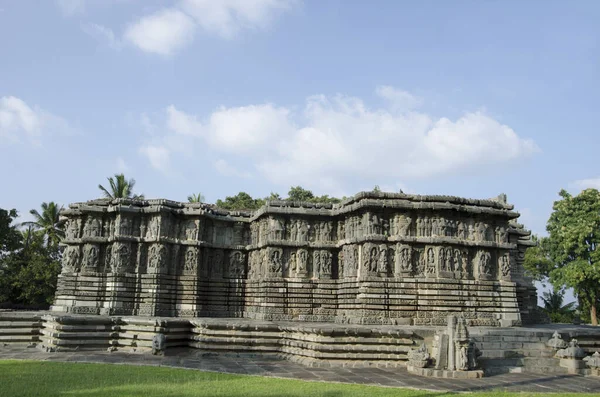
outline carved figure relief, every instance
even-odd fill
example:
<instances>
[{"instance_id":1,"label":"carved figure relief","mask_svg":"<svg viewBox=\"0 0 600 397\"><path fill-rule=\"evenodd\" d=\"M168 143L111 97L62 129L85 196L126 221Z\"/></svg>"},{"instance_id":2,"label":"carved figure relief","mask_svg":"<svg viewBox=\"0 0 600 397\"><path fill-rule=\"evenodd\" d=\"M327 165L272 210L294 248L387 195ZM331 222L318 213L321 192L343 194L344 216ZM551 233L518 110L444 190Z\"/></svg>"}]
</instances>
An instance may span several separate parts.
<instances>
[{"instance_id":1,"label":"carved figure relief","mask_svg":"<svg viewBox=\"0 0 600 397\"><path fill-rule=\"evenodd\" d=\"M126 236L130 236L132 233L132 219L129 217L120 214L119 219L119 235Z\"/></svg>"},{"instance_id":2,"label":"carved figure relief","mask_svg":"<svg viewBox=\"0 0 600 397\"><path fill-rule=\"evenodd\" d=\"M162 244L153 244L150 248L148 258L148 270L152 270L151 272L155 273L160 273L166 269L167 259L167 248Z\"/></svg>"},{"instance_id":3,"label":"carved figure relief","mask_svg":"<svg viewBox=\"0 0 600 397\"><path fill-rule=\"evenodd\" d=\"M198 265L198 252L199 252L197 247L187 247L186 249L184 263L184 271L189 272L193 272L197 271Z\"/></svg>"},{"instance_id":4,"label":"carved figure relief","mask_svg":"<svg viewBox=\"0 0 600 397\"><path fill-rule=\"evenodd\" d=\"M80 256L79 246L70 246L66 248L66 249L63 255L62 262L62 272L77 272L79 265L79 254Z\"/></svg>"},{"instance_id":5,"label":"carved figure relief","mask_svg":"<svg viewBox=\"0 0 600 397\"><path fill-rule=\"evenodd\" d=\"M149 224L147 230L146 238L151 238L149 239L157 238L159 235L159 223L160 221L158 216L152 216L149 221Z\"/></svg>"},{"instance_id":6,"label":"carved figure relief","mask_svg":"<svg viewBox=\"0 0 600 397\"><path fill-rule=\"evenodd\" d=\"M186 222L184 231L185 239L189 241L190 240L197 240L198 238L198 231L197 222L194 220L190 220Z\"/></svg>"},{"instance_id":7,"label":"carved figure relief","mask_svg":"<svg viewBox=\"0 0 600 397\"><path fill-rule=\"evenodd\" d=\"M114 243L111 253L111 271L114 273L118 273L123 272L128 270L129 268L131 257L131 251L129 245L125 243Z\"/></svg>"},{"instance_id":8,"label":"carved figure relief","mask_svg":"<svg viewBox=\"0 0 600 397\"><path fill-rule=\"evenodd\" d=\"M433 248L428 248L426 252L427 252L426 260L425 273L426 276L431 276L435 274L436 272L436 266L435 253Z\"/></svg>"},{"instance_id":9,"label":"carved figure relief","mask_svg":"<svg viewBox=\"0 0 600 397\"><path fill-rule=\"evenodd\" d=\"M485 251L480 251L478 257L478 269L480 277L483 276L488 277L492 276L491 255L489 252Z\"/></svg>"},{"instance_id":10,"label":"carved figure relief","mask_svg":"<svg viewBox=\"0 0 600 397\"><path fill-rule=\"evenodd\" d=\"M274 248L276 249L272 249L269 258L269 273L273 275L281 275L282 271L282 256L283 254L282 249L278 248Z\"/></svg>"},{"instance_id":11,"label":"carved figure relief","mask_svg":"<svg viewBox=\"0 0 600 397\"><path fill-rule=\"evenodd\" d=\"M510 275L511 271L511 266L509 254L504 254L499 257L499 266L502 277L506 278L511 276Z\"/></svg>"},{"instance_id":12,"label":"carved figure relief","mask_svg":"<svg viewBox=\"0 0 600 397\"><path fill-rule=\"evenodd\" d=\"M66 226L66 230L65 234L67 239L75 239L79 238L79 219L69 219L67 222Z\"/></svg>"},{"instance_id":13,"label":"carved figure relief","mask_svg":"<svg viewBox=\"0 0 600 397\"><path fill-rule=\"evenodd\" d=\"M301 276L306 274L308 271L308 251L305 249L300 249L297 253L297 274Z\"/></svg>"},{"instance_id":14,"label":"carved figure relief","mask_svg":"<svg viewBox=\"0 0 600 397\"><path fill-rule=\"evenodd\" d=\"M278 218L270 218L269 220L270 234L270 238L276 240L283 240L285 237L285 229L284 224L282 219L277 217Z\"/></svg>"},{"instance_id":15,"label":"carved figure relief","mask_svg":"<svg viewBox=\"0 0 600 397\"><path fill-rule=\"evenodd\" d=\"M397 245L396 252L396 273L402 272L403 273L408 273L412 272L412 254L410 246L406 245Z\"/></svg>"},{"instance_id":16,"label":"carved figure relief","mask_svg":"<svg viewBox=\"0 0 600 397\"><path fill-rule=\"evenodd\" d=\"M467 238L466 231L465 223L461 221L458 221L456 227L457 233L456 237L460 239L465 239Z\"/></svg>"},{"instance_id":17,"label":"carved figure relief","mask_svg":"<svg viewBox=\"0 0 600 397\"><path fill-rule=\"evenodd\" d=\"M308 241L309 237L309 230L310 228L308 223L304 220L299 220L298 223L298 241L305 242L303 241Z\"/></svg>"},{"instance_id":18,"label":"carved figure relief","mask_svg":"<svg viewBox=\"0 0 600 397\"><path fill-rule=\"evenodd\" d=\"M410 233L410 229L412 224L412 218L408 216L404 215L398 215L395 219L395 232L394 234L401 236L408 236L412 233Z\"/></svg>"},{"instance_id":19,"label":"carved figure relief","mask_svg":"<svg viewBox=\"0 0 600 397\"><path fill-rule=\"evenodd\" d=\"M93 270L97 268L99 261L99 250L98 246L90 244L85 244L83 250L83 254L82 267L88 270Z\"/></svg>"},{"instance_id":20,"label":"carved figure relief","mask_svg":"<svg viewBox=\"0 0 600 397\"><path fill-rule=\"evenodd\" d=\"M230 253L228 271L229 277L234 278L243 278L245 274L244 266L245 256L242 252L238 251L234 251Z\"/></svg>"},{"instance_id":21,"label":"carved figure relief","mask_svg":"<svg viewBox=\"0 0 600 397\"><path fill-rule=\"evenodd\" d=\"M383 276L387 275L388 271L389 264L388 259L388 250L386 245L384 244L383 244L379 246L379 255L377 263L377 269L376 269L379 274Z\"/></svg>"},{"instance_id":22,"label":"carved figure relief","mask_svg":"<svg viewBox=\"0 0 600 397\"><path fill-rule=\"evenodd\" d=\"M100 237L102 233L101 219L92 216L88 216L84 225L83 233L84 237Z\"/></svg>"},{"instance_id":23,"label":"carved figure relief","mask_svg":"<svg viewBox=\"0 0 600 397\"><path fill-rule=\"evenodd\" d=\"M507 241L507 233L506 228L505 228L502 226L497 226L495 229L496 242L499 243L506 243Z\"/></svg>"}]
</instances>

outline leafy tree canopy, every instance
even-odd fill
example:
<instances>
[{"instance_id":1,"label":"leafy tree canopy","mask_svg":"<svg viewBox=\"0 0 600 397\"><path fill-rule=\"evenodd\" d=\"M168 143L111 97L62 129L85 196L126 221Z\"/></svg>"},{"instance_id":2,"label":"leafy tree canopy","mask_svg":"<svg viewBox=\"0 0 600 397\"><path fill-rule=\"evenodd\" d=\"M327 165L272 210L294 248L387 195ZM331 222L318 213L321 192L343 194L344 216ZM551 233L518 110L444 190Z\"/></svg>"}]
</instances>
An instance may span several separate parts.
<instances>
[{"instance_id":1,"label":"leafy tree canopy","mask_svg":"<svg viewBox=\"0 0 600 397\"><path fill-rule=\"evenodd\" d=\"M144 194L133 194L133 189L135 185L135 179L131 179L127 180L122 172L121 174L115 174L114 177L108 177L109 185L109 189L99 184L98 187L103 193L104 197L112 199L121 198L130 198L144 200Z\"/></svg>"},{"instance_id":2,"label":"leafy tree canopy","mask_svg":"<svg viewBox=\"0 0 600 397\"><path fill-rule=\"evenodd\" d=\"M17 217L18 215L15 209L8 210L0 209L0 258L13 251L21 247L22 236L16 226L13 222Z\"/></svg>"},{"instance_id":3,"label":"leafy tree canopy","mask_svg":"<svg viewBox=\"0 0 600 397\"><path fill-rule=\"evenodd\" d=\"M529 247L526 251L523 265L527 274L535 280L542 282L546 280L549 276L550 272L554 267L554 261L551 259L549 246L550 240L546 237L539 237L533 234L532 240L538 244L533 247Z\"/></svg>"},{"instance_id":4,"label":"leafy tree canopy","mask_svg":"<svg viewBox=\"0 0 600 397\"><path fill-rule=\"evenodd\" d=\"M216 205L217 207L229 210L252 210L260 208L264 204L264 200L260 199L253 199L248 193L244 192L240 192L234 196L228 196L223 200L217 200Z\"/></svg>"},{"instance_id":5,"label":"leafy tree canopy","mask_svg":"<svg viewBox=\"0 0 600 397\"><path fill-rule=\"evenodd\" d=\"M547 225L547 229L549 233L547 247L550 257L554 263L554 267L549 272L550 280L554 286L563 286L573 289L583 307L589 307L592 325L597 325L597 308L600 297L600 252L597 247L600 242L600 192L595 189L585 189L578 196L573 196L563 189L559 194L562 199L554 202L553 211Z\"/></svg>"}]
</instances>

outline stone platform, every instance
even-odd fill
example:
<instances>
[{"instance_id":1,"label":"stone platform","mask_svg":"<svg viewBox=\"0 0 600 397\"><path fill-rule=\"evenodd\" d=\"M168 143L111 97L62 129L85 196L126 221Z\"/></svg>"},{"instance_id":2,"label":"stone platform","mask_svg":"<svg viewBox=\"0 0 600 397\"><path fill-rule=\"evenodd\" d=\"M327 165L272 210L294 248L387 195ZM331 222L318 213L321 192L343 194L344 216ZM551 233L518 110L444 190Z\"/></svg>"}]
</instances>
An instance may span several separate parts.
<instances>
[{"instance_id":1,"label":"stone platform","mask_svg":"<svg viewBox=\"0 0 600 397\"><path fill-rule=\"evenodd\" d=\"M485 392L567 393L600 393L600 378L564 374L506 373L478 379L444 379L420 377L408 373L405 368L314 368L281 359L274 354L238 353L218 353L186 348L175 348L168 350L164 356L156 356L148 354L132 354L120 352L94 351L62 352L48 353L35 348L27 348L21 344L4 345L0 343L0 360L9 359L20 359L78 363L97 363L160 366L224 373L271 377L324 382L336 382L391 387L414 388L442 392Z\"/></svg>"},{"instance_id":2,"label":"stone platform","mask_svg":"<svg viewBox=\"0 0 600 397\"><path fill-rule=\"evenodd\" d=\"M394 368L406 366L408 351L422 343L431 346L434 335L441 327L386 325L377 326L263 321L247 319L191 318L167 318L67 315L59 315L49 312L0 312L0 345L35 346L49 352L88 351L110 351L122 353L150 353L152 346L152 337L158 333L166 335L167 352L180 348L212 354L247 353L273 354L280 358L310 367L328 368L333 367L371 367ZM575 338L588 355L600 350L600 328L588 326L546 325L529 327L473 327L470 331L471 337L482 353L480 363L487 376L507 372L518 372L568 374L570 370L560 366L560 360L554 357L555 351L545 344L557 330L566 341Z\"/></svg>"}]
</instances>

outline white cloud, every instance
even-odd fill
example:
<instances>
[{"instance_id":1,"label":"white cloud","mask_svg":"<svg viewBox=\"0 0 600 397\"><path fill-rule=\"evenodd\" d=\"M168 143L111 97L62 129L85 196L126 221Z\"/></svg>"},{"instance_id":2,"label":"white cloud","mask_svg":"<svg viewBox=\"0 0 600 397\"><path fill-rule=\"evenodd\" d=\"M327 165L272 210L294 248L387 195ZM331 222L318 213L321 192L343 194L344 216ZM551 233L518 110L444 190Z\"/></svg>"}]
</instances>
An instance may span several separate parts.
<instances>
[{"instance_id":1,"label":"white cloud","mask_svg":"<svg viewBox=\"0 0 600 397\"><path fill-rule=\"evenodd\" d=\"M238 34L242 29L265 29L277 15L290 9L297 2L293 0L222 0L218 1L212 0L181 0L181 9L193 17L201 28L210 33L218 35L224 38L232 38Z\"/></svg>"},{"instance_id":2,"label":"white cloud","mask_svg":"<svg viewBox=\"0 0 600 397\"><path fill-rule=\"evenodd\" d=\"M221 174L225 176L233 176L237 177L248 178L252 176L249 172L241 171L236 168L223 159L218 159L214 164L215 169Z\"/></svg>"},{"instance_id":3,"label":"white cloud","mask_svg":"<svg viewBox=\"0 0 600 397\"><path fill-rule=\"evenodd\" d=\"M85 10L85 0L55 0L62 13L66 16L72 16L83 13Z\"/></svg>"},{"instance_id":4,"label":"white cloud","mask_svg":"<svg viewBox=\"0 0 600 397\"><path fill-rule=\"evenodd\" d=\"M147 157L152 167L164 173L169 172L170 166L170 150L163 146L153 145L145 145L140 148L140 153Z\"/></svg>"},{"instance_id":5,"label":"white cloud","mask_svg":"<svg viewBox=\"0 0 600 397\"><path fill-rule=\"evenodd\" d=\"M20 142L25 138L35 144L40 144L42 135L57 132L67 133L71 130L67 122L63 119L35 106L33 108L21 99L13 96L0 97L0 143L9 142Z\"/></svg>"},{"instance_id":6,"label":"white cloud","mask_svg":"<svg viewBox=\"0 0 600 397\"><path fill-rule=\"evenodd\" d=\"M391 86L378 86L376 89L376 94L389 102L392 107L396 110L403 111L414 109L419 107L423 103L422 99L415 96L406 91L399 90Z\"/></svg>"},{"instance_id":7,"label":"white cloud","mask_svg":"<svg viewBox=\"0 0 600 397\"><path fill-rule=\"evenodd\" d=\"M502 124L482 111L469 112L455 120L444 118L436 119L423 112L400 110L392 103L371 110L360 98L339 95L331 97L318 95L307 98L303 112L299 113L273 104L262 104L237 107L223 107L203 117L189 114L177 109L172 105L167 108L166 126L169 132L162 140L167 142L174 137L182 137L207 144L213 152L222 155L215 167L224 174L242 176L227 163L227 154L236 156L236 162L246 161L271 181L287 186L297 184L326 191L341 191L350 183L379 181L383 184L397 184L406 180L458 173L465 170L506 163L529 156L539 150L533 141L519 137L509 126ZM403 93L390 87L384 91L388 94ZM402 98L409 98L410 94L406 93Z\"/></svg>"},{"instance_id":8,"label":"white cloud","mask_svg":"<svg viewBox=\"0 0 600 397\"><path fill-rule=\"evenodd\" d=\"M195 24L189 16L177 9L171 8L167 8L143 17L134 23L128 26L124 34L124 39L144 51L161 55L166 56L170 55L186 45L192 41L195 28Z\"/></svg>"},{"instance_id":9,"label":"white cloud","mask_svg":"<svg viewBox=\"0 0 600 397\"><path fill-rule=\"evenodd\" d=\"M212 113L207 129L207 138L214 147L221 150L240 153L253 151L262 145L272 145L276 137L293 132L293 128L289 121L289 110L282 108L278 108L270 104L264 104L232 108L222 108Z\"/></svg>"},{"instance_id":10,"label":"white cloud","mask_svg":"<svg viewBox=\"0 0 600 397\"><path fill-rule=\"evenodd\" d=\"M97 41L106 43L109 47L115 50L119 50L122 48L123 44L119 38L117 37L111 29L104 26L92 23L82 24L81 27L84 32L89 35Z\"/></svg>"},{"instance_id":11,"label":"white cloud","mask_svg":"<svg viewBox=\"0 0 600 397\"><path fill-rule=\"evenodd\" d=\"M182 135L190 135L192 136L199 135L203 132L201 130L202 126L196 119L196 117L187 114L178 110L171 104L167 109L167 126L170 130Z\"/></svg>"},{"instance_id":12,"label":"white cloud","mask_svg":"<svg viewBox=\"0 0 600 397\"><path fill-rule=\"evenodd\" d=\"M267 28L274 18L291 8L301 0L182 0L173 7L166 8L149 15L144 16L130 25L125 31L124 39L144 51L165 56L171 55L190 43L193 39L195 31L199 28L209 34L213 34L223 38L231 39L243 30Z\"/></svg>"},{"instance_id":13,"label":"white cloud","mask_svg":"<svg viewBox=\"0 0 600 397\"><path fill-rule=\"evenodd\" d=\"M574 181L571 185L578 188L582 190L590 188L599 189L600 189L600 176L599 178L595 178L583 179Z\"/></svg>"}]
</instances>

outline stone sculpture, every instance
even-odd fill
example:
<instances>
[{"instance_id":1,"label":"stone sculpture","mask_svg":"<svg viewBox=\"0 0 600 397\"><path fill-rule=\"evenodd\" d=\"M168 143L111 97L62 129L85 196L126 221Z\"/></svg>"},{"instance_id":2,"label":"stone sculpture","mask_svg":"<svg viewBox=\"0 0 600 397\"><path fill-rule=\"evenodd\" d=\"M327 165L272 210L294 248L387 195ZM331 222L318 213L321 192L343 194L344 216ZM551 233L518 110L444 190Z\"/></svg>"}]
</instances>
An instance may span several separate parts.
<instances>
[{"instance_id":1,"label":"stone sculpture","mask_svg":"<svg viewBox=\"0 0 600 397\"><path fill-rule=\"evenodd\" d=\"M152 354L155 355L164 355L164 354L166 347L166 336L162 333L158 333L153 336L152 343Z\"/></svg>"},{"instance_id":2,"label":"stone sculpture","mask_svg":"<svg viewBox=\"0 0 600 397\"><path fill-rule=\"evenodd\" d=\"M547 346L557 350L566 348L568 346L567 342L563 340L560 334L556 331L553 334L552 338L547 341L546 344Z\"/></svg>"}]
</instances>

